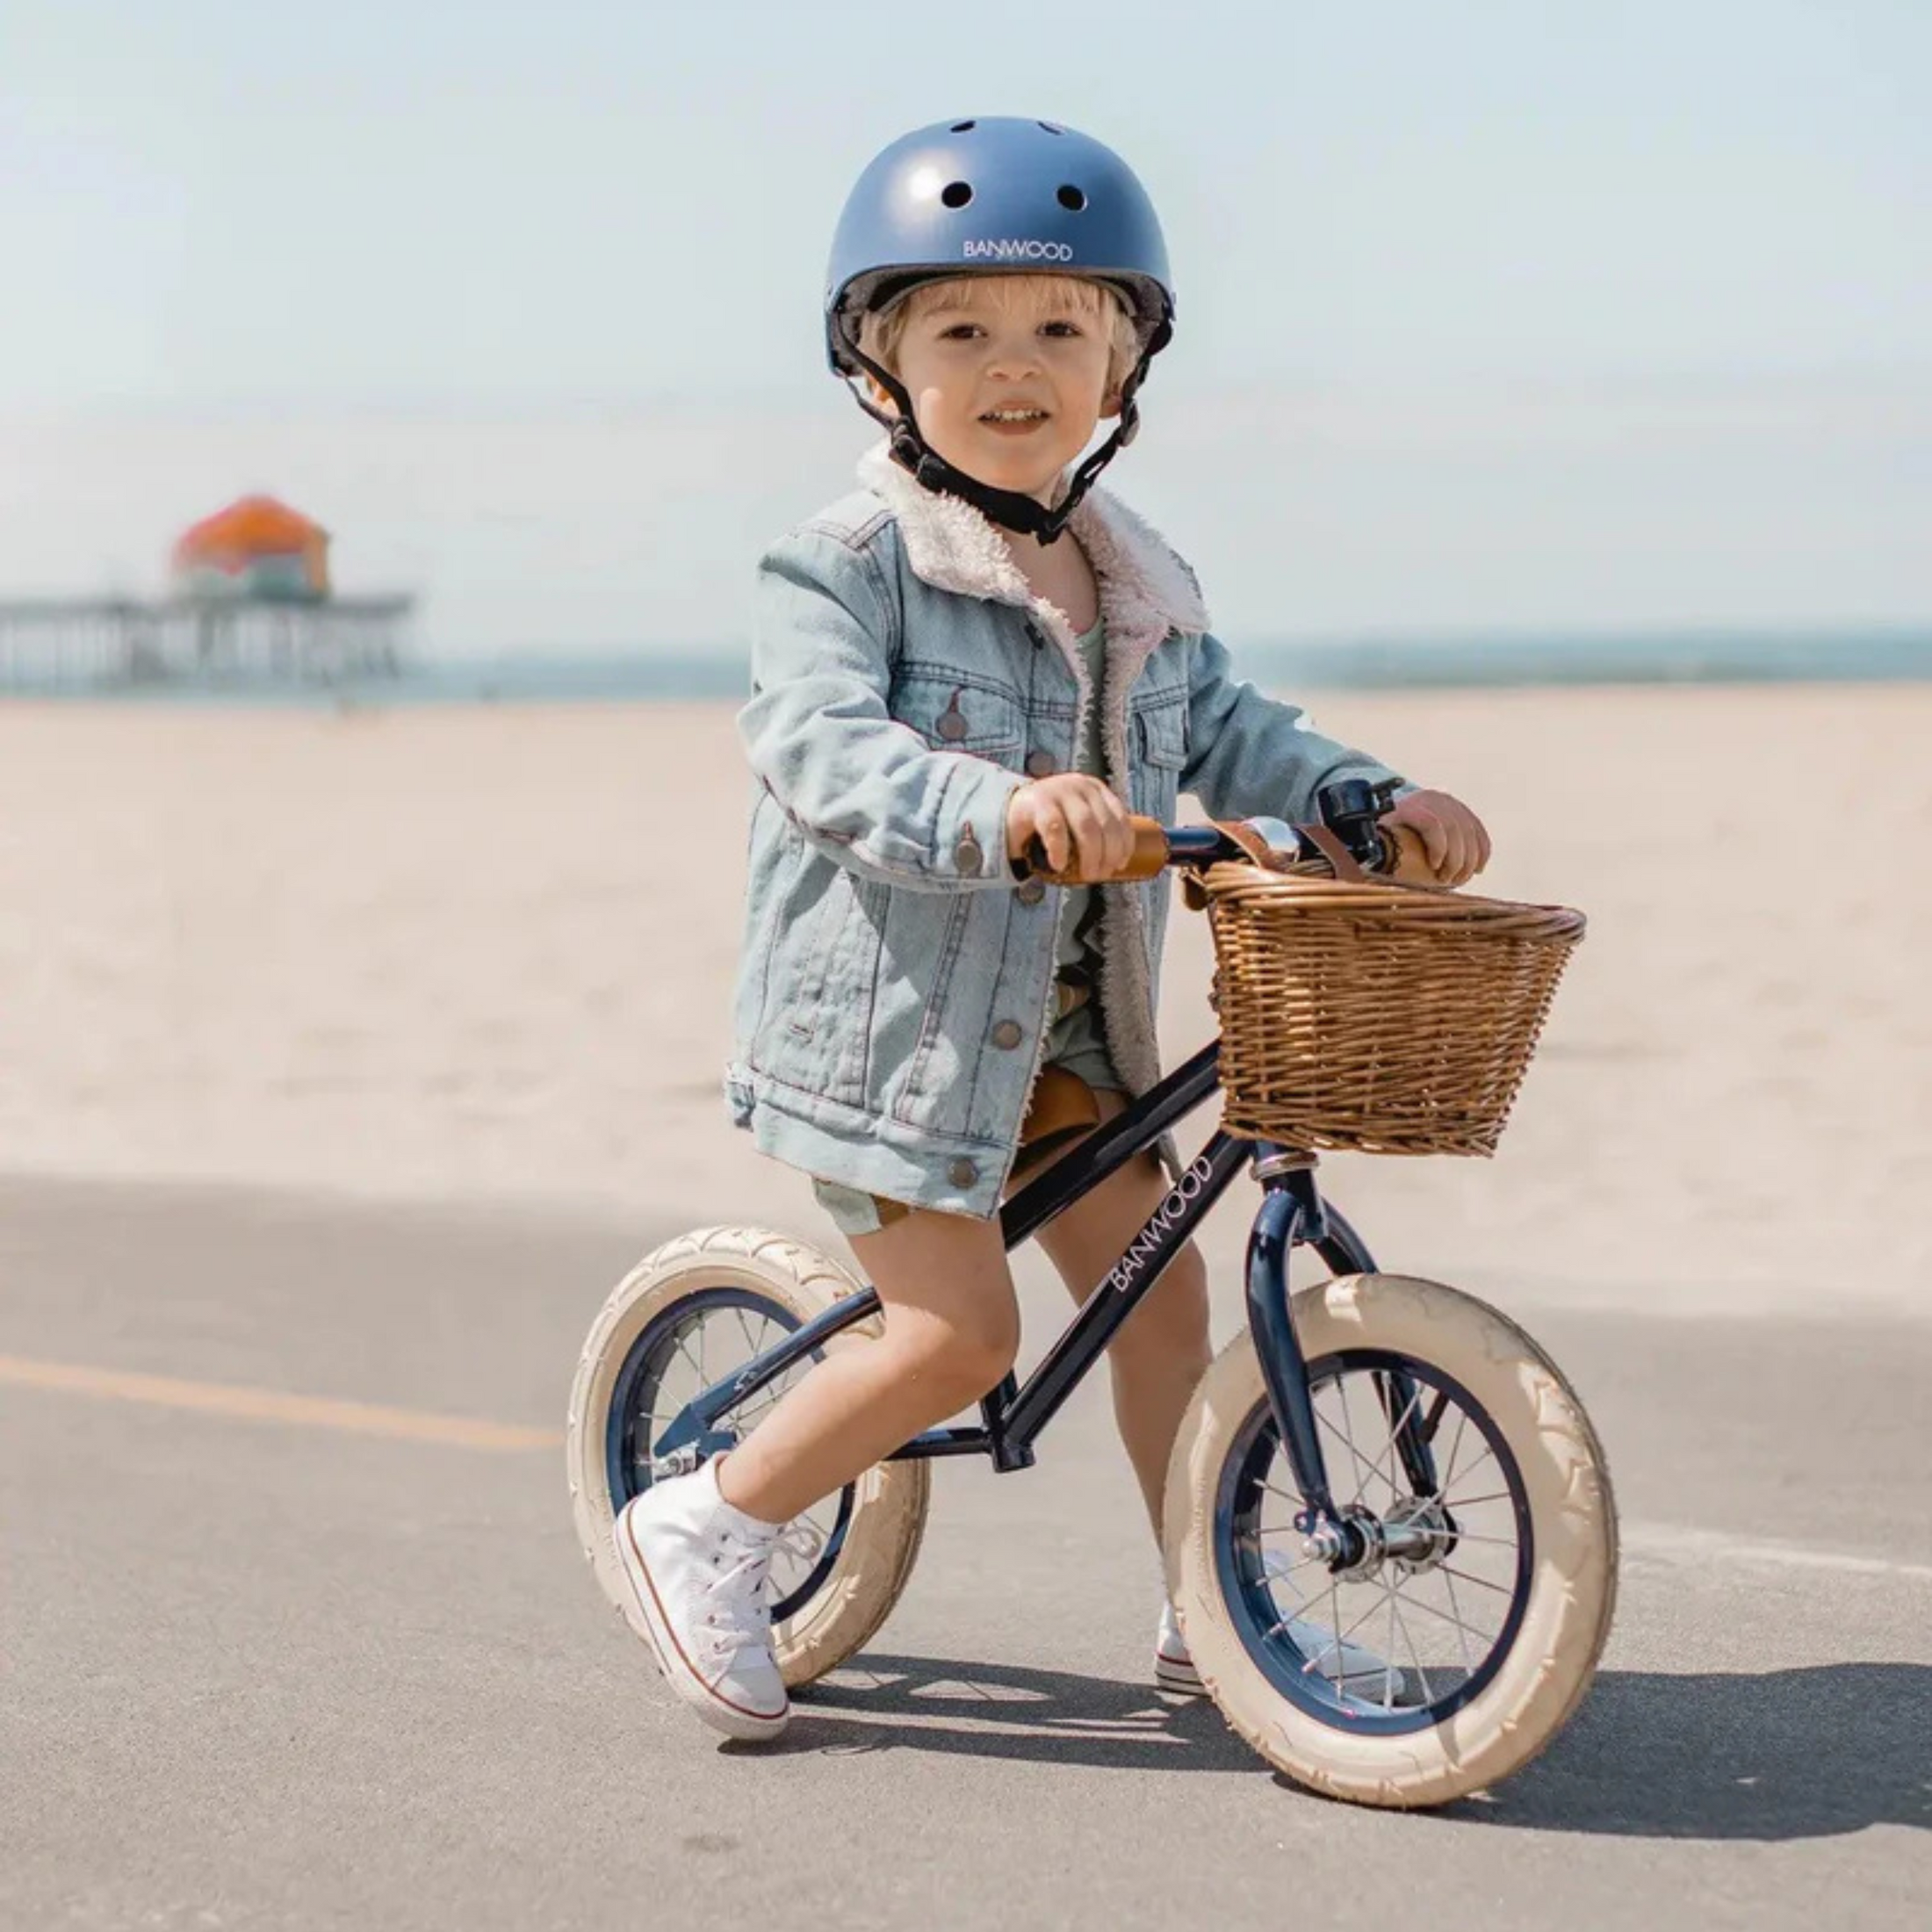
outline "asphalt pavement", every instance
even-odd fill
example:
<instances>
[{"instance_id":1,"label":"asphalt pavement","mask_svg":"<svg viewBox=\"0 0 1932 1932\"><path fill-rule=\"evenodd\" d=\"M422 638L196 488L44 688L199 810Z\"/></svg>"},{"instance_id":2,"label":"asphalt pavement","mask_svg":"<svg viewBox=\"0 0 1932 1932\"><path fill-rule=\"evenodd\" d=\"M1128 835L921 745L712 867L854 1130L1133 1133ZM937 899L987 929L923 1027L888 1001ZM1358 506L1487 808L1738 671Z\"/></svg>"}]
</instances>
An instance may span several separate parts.
<instances>
[{"instance_id":1,"label":"asphalt pavement","mask_svg":"<svg viewBox=\"0 0 1932 1932\"><path fill-rule=\"evenodd\" d=\"M1383 1814L1316 1799L1273 1776L1204 1705L1164 1703L1148 1680L1159 1575L1098 1380L1081 1390L1025 1474L942 1463L919 1569L871 1651L816 1691L775 1748L725 1744L674 1704L595 1586L574 1542L563 1477L562 1411L582 1335L613 1280L671 1229L513 1211L25 1180L0 1184L0 1928L714 1926L1379 1927L1914 1927L1932 1924L1932 1516L1924 1474L1932 1323L1820 1305L1811 1319L1672 1316L1633 1278L1624 1308L1568 1305L1559 1284L1511 1307L1571 1374L1605 1439L1626 1529L1618 1622L1596 1687L1577 1719L1541 1759L1492 1793L1431 1814ZM1059 1290L1027 1269L1029 1348L1063 1316Z\"/></svg>"}]
</instances>

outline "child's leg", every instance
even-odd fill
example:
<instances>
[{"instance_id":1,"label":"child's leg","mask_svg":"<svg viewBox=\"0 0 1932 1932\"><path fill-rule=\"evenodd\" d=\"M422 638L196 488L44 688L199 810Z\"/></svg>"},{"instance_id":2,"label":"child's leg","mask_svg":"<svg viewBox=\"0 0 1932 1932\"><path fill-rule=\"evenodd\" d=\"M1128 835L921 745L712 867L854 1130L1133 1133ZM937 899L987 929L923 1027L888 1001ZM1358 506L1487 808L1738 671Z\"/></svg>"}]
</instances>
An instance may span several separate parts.
<instances>
[{"instance_id":1,"label":"child's leg","mask_svg":"<svg viewBox=\"0 0 1932 1932\"><path fill-rule=\"evenodd\" d=\"M1115 1336L1108 1349L1116 1420L1158 1539L1169 1454L1193 1394L1210 1359L1207 1276L1203 1258L1192 1241L1177 1252L1157 1284ZM1041 1230L1036 1237L1076 1300L1085 1300L1164 1199L1170 1186L1151 1153L1130 1162ZM1095 1092L1103 1123L1125 1110L1126 1096L1102 1088Z\"/></svg>"},{"instance_id":2,"label":"child's leg","mask_svg":"<svg viewBox=\"0 0 1932 1932\"><path fill-rule=\"evenodd\" d=\"M998 1222L931 1211L913 1211L872 1233L848 1236L854 1255L878 1293L884 1309L884 1335L835 1349L785 1395L718 1468L719 1492L734 1506L763 1521L782 1524L854 1478L914 1435L976 1402L1003 1378L1013 1365L1019 1342L1019 1313Z\"/></svg>"}]
</instances>

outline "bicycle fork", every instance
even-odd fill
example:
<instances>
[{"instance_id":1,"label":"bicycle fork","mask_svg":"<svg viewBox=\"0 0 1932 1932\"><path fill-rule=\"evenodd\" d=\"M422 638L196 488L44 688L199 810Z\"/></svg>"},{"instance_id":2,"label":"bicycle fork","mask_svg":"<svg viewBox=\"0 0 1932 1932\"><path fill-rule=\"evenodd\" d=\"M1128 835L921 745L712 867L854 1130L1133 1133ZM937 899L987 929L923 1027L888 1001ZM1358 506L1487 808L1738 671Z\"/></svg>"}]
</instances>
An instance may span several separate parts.
<instances>
[{"instance_id":1,"label":"bicycle fork","mask_svg":"<svg viewBox=\"0 0 1932 1932\"><path fill-rule=\"evenodd\" d=\"M1337 1273L1369 1272L1373 1263L1347 1222L1327 1208L1315 1183L1316 1156L1262 1143L1257 1148L1253 1168L1265 1190L1248 1245L1245 1290L1250 1327L1276 1424L1304 1505L1294 1520L1312 1554L1324 1555L1335 1568L1348 1568L1366 1554L1365 1537L1354 1521L1359 1512L1338 1506L1331 1490L1304 1355L1291 1315L1288 1263L1294 1247L1305 1243L1316 1247ZM1373 1381L1395 1438L1402 1472L1416 1497L1434 1497L1440 1487L1428 1431L1418 1418L1416 1384L1404 1370L1377 1372Z\"/></svg>"}]
</instances>

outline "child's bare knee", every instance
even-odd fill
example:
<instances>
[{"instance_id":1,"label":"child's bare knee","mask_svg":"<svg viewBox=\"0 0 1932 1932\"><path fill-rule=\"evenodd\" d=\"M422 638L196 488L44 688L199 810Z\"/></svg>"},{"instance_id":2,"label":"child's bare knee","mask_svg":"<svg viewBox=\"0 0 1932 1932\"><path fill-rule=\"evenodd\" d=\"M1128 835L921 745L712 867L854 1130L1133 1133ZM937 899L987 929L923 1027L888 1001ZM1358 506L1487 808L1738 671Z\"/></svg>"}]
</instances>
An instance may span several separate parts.
<instances>
[{"instance_id":1,"label":"child's bare knee","mask_svg":"<svg viewBox=\"0 0 1932 1932\"><path fill-rule=\"evenodd\" d=\"M974 1310L970 1315L921 1323L905 1342L907 1372L930 1387L945 1412L980 1399L1010 1372L1017 1357L1020 1336L1017 1310Z\"/></svg>"}]
</instances>

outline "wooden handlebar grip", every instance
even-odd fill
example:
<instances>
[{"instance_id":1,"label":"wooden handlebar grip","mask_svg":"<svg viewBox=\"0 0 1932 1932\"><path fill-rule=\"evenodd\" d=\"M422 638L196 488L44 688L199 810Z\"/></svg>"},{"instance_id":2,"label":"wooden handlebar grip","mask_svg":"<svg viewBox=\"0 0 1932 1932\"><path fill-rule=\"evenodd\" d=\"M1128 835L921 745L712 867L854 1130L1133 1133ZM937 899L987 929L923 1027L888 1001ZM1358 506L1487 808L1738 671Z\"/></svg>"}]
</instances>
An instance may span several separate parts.
<instances>
[{"instance_id":1,"label":"wooden handlebar grip","mask_svg":"<svg viewBox=\"0 0 1932 1932\"><path fill-rule=\"evenodd\" d=\"M1159 820L1136 814L1130 818L1134 834L1134 847L1126 869L1116 876L1127 881L1146 880L1158 876L1167 864L1170 854L1164 827Z\"/></svg>"},{"instance_id":2,"label":"wooden handlebar grip","mask_svg":"<svg viewBox=\"0 0 1932 1932\"><path fill-rule=\"evenodd\" d=\"M1035 876L1061 885L1078 885L1148 879L1156 876L1164 868L1170 854L1161 821L1137 814L1129 816L1134 835L1133 849L1125 869L1092 877L1083 872L1077 859L1065 871L1055 872L1049 867L1043 844L1037 836L1028 839L1022 864L1015 868L1027 876Z\"/></svg>"}]
</instances>

